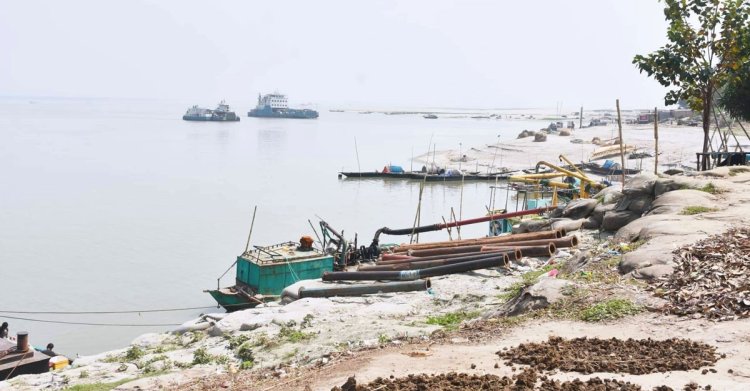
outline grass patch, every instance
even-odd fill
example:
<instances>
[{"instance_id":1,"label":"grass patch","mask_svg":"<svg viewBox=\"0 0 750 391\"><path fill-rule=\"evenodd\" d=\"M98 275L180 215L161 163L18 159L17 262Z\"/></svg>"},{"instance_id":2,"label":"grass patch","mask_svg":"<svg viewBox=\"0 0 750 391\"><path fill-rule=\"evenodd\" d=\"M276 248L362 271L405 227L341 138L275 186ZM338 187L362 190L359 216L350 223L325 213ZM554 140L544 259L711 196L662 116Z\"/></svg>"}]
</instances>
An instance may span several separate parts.
<instances>
[{"instance_id":1,"label":"grass patch","mask_svg":"<svg viewBox=\"0 0 750 391\"><path fill-rule=\"evenodd\" d=\"M596 322L617 319L630 315L636 314L642 311L642 308L636 305L629 300L625 299L611 299L606 301L596 304L585 309L580 312L580 319L589 322Z\"/></svg>"},{"instance_id":2,"label":"grass patch","mask_svg":"<svg viewBox=\"0 0 750 391\"><path fill-rule=\"evenodd\" d=\"M700 206L688 206L684 208L680 214L685 215L693 215L708 212L717 211L715 210L717 209Z\"/></svg>"},{"instance_id":3,"label":"grass patch","mask_svg":"<svg viewBox=\"0 0 750 391\"><path fill-rule=\"evenodd\" d=\"M730 168L729 171L729 176L735 176L741 173L743 173L750 172L750 168L742 167L737 167L733 168Z\"/></svg>"},{"instance_id":4,"label":"grass patch","mask_svg":"<svg viewBox=\"0 0 750 391\"><path fill-rule=\"evenodd\" d=\"M526 287L534 284L543 275L556 268L560 268L563 264L549 264L538 269L527 272L521 275L521 281L516 282L511 285L501 294L496 297L504 301L508 301L519 295L522 290Z\"/></svg>"},{"instance_id":5,"label":"grass patch","mask_svg":"<svg viewBox=\"0 0 750 391\"><path fill-rule=\"evenodd\" d=\"M108 391L113 389L121 385L136 379L123 379L115 382L105 383L98 382L94 383L76 385L63 389L69 391Z\"/></svg>"},{"instance_id":6,"label":"grass patch","mask_svg":"<svg viewBox=\"0 0 750 391\"><path fill-rule=\"evenodd\" d=\"M197 348L193 353L193 359L192 364L195 365L205 364L209 364L213 361L214 357L210 354L209 354L205 348Z\"/></svg>"},{"instance_id":7,"label":"grass patch","mask_svg":"<svg viewBox=\"0 0 750 391\"><path fill-rule=\"evenodd\" d=\"M697 190L705 192L712 194L718 194L723 192L722 190L716 187L713 183L710 182L708 183L702 187L696 188Z\"/></svg>"},{"instance_id":8,"label":"grass patch","mask_svg":"<svg viewBox=\"0 0 750 391\"><path fill-rule=\"evenodd\" d=\"M290 342L295 343L304 341L309 339L313 337L314 333L305 333L300 330L296 330L290 327L284 326L280 329L279 335L280 339Z\"/></svg>"},{"instance_id":9,"label":"grass patch","mask_svg":"<svg viewBox=\"0 0 750 391\"><path fill-rule=\"evenodd\" d=\"M132 345L127 351L125 354L124 359L127 361L134 361L138 360L144 356L145 354L144 350L139 347L135 345Z\"/></svg>"},{"instance_id":10,"label":"grass patch","mask_svg":"<svg viewBox=\"0 0 750 391\"><path fill-rule=\"evenodd\" d=\"M461 311L441 315L428 317L426 323L432 325L438 325L443 327L448 330L453 330L457 329L459 324L465 320L476 318L480 315L480 312L476 311L469 312Z\"/></svg>"}]
</instances>

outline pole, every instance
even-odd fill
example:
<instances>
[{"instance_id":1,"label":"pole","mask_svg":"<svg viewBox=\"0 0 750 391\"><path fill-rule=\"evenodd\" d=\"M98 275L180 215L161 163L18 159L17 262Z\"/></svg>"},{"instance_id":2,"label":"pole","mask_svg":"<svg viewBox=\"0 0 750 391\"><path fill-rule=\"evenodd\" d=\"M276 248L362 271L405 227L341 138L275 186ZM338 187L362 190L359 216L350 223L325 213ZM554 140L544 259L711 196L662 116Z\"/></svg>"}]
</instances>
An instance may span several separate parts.
<instances>
[{"instance_id":1,"label":"pole","mask_svg":"<svg viewBox=\"0 0 750 391\"><path fill-rule=\"evenodd\" d=\"M580 110L579 117L579 129L582 128L583 109L583 107L582 105Z\"/></svg>"},{"instance_id":2,"label":"pole","mask_svg":"<svg viewBox=\"0 0 750 391\"><path fill-rule=\"evenodd\" d=\"M459 220L462 220L463 200L464 183L465 177L462 173L461 190L460 194L459 215ZM461 231L460 226L456 228L457 232L458 239L461 240Z\"/></svg>"},{"instance_id":3,"label":"pole","mask_svg":"<svg viewBox=\"0 0 750 391\"><path fill-rule=\"evenodd\" d=\"M655 106L654 112L655 116L654 125L654 138L655 142L654 169L654 174L658 174L658 157L659 153L658 132L658 111L656 107Z\"/></svg>"},{"instance_id":4,"label":"pole","mask_svg":"<svg viewBox=\"0 0 750 391\"><path fill-rule=\"evenodd\" d=\"M250 229L244 253L247 253L248 250L254 225L254 221L256 216L257 208L257 204L254 208L252 220Z\"/></svg>"},{"instance_id":5,"label":"pole","mask_svg":"<svg viewBox=\"0 0 750 391\"><path fill-rule=\"evenodd\" d=\"M424 182L420 182L420 189L417 209L410 238L410 244L413 242L414 234L420 220L420 213L422 198L424 187ZM418 241L418 237L417 235L417 239Z\"/></svg>"},{"instance_id":6,"label":"pole","mask_svg":"<svg viewBox=\"0 0 750 391\"><path fill-rule=\"evenodd\" d=\"M620 146L621 165L622 177L622 188L624 191L625 179L625 168L624 147L624 143L622 134L622 130L621 117L619 99L617 99L616 102L617 112L618 126L618 130Z\"/></svg>"},{"instance_id":7,"label":"pole","mask_svg":"<svg viewBox=\"0 0 750 391\"><path fill-rule=\"evenodd\" d=\"M359 158L357 142L356 136L354 136L355 148L356 155L357 159L358 168L358 172L361 173L360 159Z\"/></svg>"},{"instance_id":8,"label":"pole","mask_svg":"<svg viewBox=\"0 0 750 391\"><path fill-rule=\"evenodd\" d=\"M411 153L410 170L410 172L413 172L413 167L414 153L414 149L412 145Z\"/></svg>"}]
</instances>

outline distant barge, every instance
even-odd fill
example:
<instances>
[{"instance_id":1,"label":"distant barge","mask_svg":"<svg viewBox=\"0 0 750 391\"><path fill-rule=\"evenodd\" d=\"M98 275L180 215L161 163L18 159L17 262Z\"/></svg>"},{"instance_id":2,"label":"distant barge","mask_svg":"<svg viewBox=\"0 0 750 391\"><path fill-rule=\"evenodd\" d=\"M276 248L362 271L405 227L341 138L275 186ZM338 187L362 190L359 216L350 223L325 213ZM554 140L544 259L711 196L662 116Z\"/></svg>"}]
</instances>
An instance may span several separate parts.
<instances>
[{"instance_id":1,"label":"distant barge","mask_svg":"<svg viewBox=\"0 0 750 391\"><path fill-rule=\"evenodd\" d=\"M195 106L189 108L183 116L182 119L188 121L206 121L229 122L239 121L240 119L229 107L224 101L221 101L215 110L212 110Z\"/></svg>"},{"instance_id":2,"label":"distant barge","mask_svg":"<svg viewBox=\"0 0 750 391\"><path fill-rule=\"evenodd\" d=\"M273 118L308 119L313 119L318 118L319 114L317 111L308 109L294 109L288 107L287 98L284 94L274 93L272 94L267 94L262 97L258 95L258 102L256 107L248 112L248 117Z\"/></svg>"},{"instance_id":3,"label":"distant barge","mask_svg":"<svg viewBox=\"0 0 750 391\"><path fill-rule=\"evenodd\" d=\"M343 177L352 179L359 178L379 178L388 179L417 180L430 182L467 181L483 181L506 180L510 177L510 173L494 174L483 174L473 173L461 175L452 175L430 174L419 172L382 172L373 171L369 172L339 172L339 178L343 180Z\"/></svg>"}]
</instances>

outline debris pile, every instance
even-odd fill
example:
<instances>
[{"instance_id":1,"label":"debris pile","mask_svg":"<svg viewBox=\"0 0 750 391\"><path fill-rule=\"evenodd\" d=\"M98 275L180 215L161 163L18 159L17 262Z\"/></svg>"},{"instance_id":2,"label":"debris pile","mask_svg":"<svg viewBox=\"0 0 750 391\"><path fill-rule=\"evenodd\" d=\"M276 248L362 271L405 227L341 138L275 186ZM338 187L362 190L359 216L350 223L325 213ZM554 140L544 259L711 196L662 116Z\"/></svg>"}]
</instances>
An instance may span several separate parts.
<instances>
[{"instance_id":1,"label":"debris pile","mask_svg":"<svg viewBox=\"0 0 750 391\"><path fill-rule=\"evenodd\" d=\"M663 297L670 302L666 307L667 312L683 316L688 315L698 318L703 317L713 320L730 320L750 317L750 228L732 229L723 234L713 236L676 251L674 259L676 265L674 273L666 279L649 287L657 295Z\"/></svg>"},{"instance_id":2,"label":"debris pile","mask_svg":"<svg viewBox=\"0 0 750 391\"><path fill-rule=\"evenodd\" d=\"M612 379L602 379L595 377L585 380L576 379L562 382L538 375L534 369L526 369L511 378L487 374L483 375L473 375L462 373L452 373L433 375L420 374L399 378L378 378L367 384L357 384L355 377L349 377L341 387L335 387L330 391L410 391L433 390L457 391L476 390L511 391L602 391L606 390L629 391L639 391L644 390L641 386L628 382ZM653 391L674 391L671 387L660 386L653 389ZM698 389L685 387L685 389Z\"/></svg>"},{"instance_id":3,"label":"debris pile","mask_svg":"<svg viewBox=\"0 0 750 391\"><path fill-rule=\"evenodd\" d=\"M677 370L691 370L713 365L718 359L714 347L705 344L684 339L650 340L629 340L588 338L566 339L551 336L548 341L540 343L525 343L513 348L496 352L500 357L506 359L508 364L525 364L540 370L551 370L574 371L588 374L596 372L605 372L628 373L636 375Z\"/></svg>"}]
</instances>

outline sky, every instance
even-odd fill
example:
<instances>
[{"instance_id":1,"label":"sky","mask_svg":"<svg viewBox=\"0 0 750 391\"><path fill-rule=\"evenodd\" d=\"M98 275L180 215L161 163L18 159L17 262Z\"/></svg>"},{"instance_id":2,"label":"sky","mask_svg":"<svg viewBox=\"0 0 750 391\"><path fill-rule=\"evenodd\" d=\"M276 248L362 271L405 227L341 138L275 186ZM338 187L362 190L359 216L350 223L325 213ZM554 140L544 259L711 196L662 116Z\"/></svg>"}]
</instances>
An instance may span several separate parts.
<instances>
[{"instance_id":1,"label":"sky","mask_svg":"<svg viewBox=\"0 0 750 391\"><path fill-rule=\"evenodd\" d=\"M666 43L666 28L661 3L656 0L606 0L460 1L426 0L398 1L282 1L143 1L76 1L0 0L0 96L95 97L163 99L183 99L210 103L224 98L237 107L254 103L258 93L278 91L287 94L291 103L349 107L453 107L476 108L565 107L612 108L617 97L625 108L661 107L666 89L634 68L632 56L651 52Z\"/></svg>"}]
</instances>

